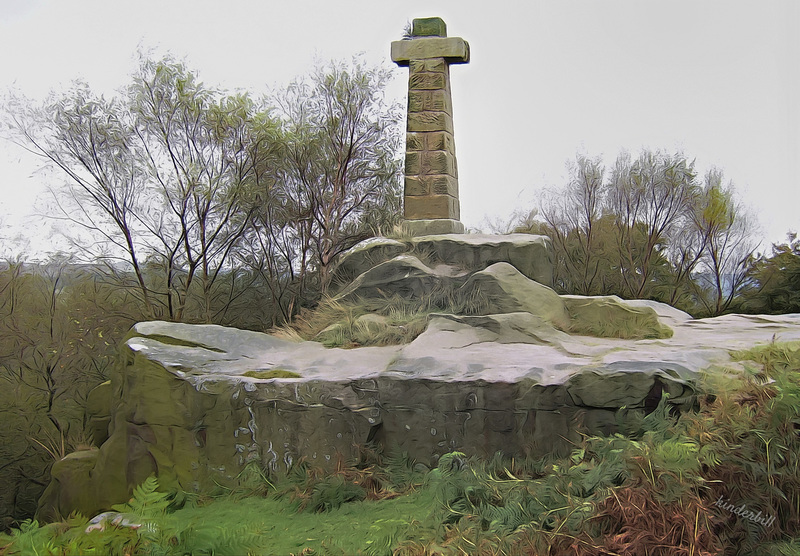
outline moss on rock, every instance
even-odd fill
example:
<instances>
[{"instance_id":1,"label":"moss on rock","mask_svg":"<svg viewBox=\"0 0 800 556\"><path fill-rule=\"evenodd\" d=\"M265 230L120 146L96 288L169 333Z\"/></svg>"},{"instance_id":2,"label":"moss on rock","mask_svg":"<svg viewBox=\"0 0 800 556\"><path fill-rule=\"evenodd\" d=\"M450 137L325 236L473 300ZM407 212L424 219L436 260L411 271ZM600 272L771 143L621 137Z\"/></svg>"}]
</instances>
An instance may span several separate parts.
<instances>
[{"instance_id":1,"label":"moss on rock","mask_svg":"<svg viewBox=\"0 0 800 556\"><path fill-rule=\"evenodd\" d=\"M301 375L295 372L279 369L274 369L270 370L253 370L244 372L242 376L258 379L290 378L301 378Z\"/></svg>"},{"instance_id":2,"label":"moss on rock","mask_svg":"<svg viewBox=\"0 0 800 556\"><path fill-rule=\"evenodd\" d=\"M574 334L580 334L606 338L635 339L657 339L672 338L673 332L671 328L661 323L655 310L650 307L635 307L627 304L620 298L616 296L598 296L594 297L572 296L561 296L568 310L571 321L568 331Z\"/></svg>"}]
</instances>

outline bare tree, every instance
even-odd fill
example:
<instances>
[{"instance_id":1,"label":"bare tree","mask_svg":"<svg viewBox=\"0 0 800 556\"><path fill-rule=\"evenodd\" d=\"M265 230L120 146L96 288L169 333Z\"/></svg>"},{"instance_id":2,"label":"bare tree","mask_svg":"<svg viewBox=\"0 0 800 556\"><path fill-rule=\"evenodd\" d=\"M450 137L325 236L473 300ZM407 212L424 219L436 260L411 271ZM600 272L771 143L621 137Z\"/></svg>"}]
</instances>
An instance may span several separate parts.
<instances>
[{"instance_id":1,"label":"bare tree","mask_svg":"<svg viewBox=\"0 0 800 556\"><path fill-rule=\"evenodd\" d=\"M260 115L264 108L258 106L246 95L226 96L205 87L179 63L145 61L131 88L131 105L136 118L136 131L148 161L148 183L159 195L166 210L147 220L149 230L158 243L152 246L160 256L167 276L166 291L170 318L183 321L196 276L200 281L201 319L210 323L214 312L213 287L250 224L251 217L257 207L250 199L251 190L256 184L266 157L277 148L277 126Z\"/></svg>"},{"instance_id":2,"label":"bare tree","mask_svg":"<svg viewBox=\"0 0 800 556\"><path fill-rule=\"evenodd\" d=\"M222 273L229 268L232 254L246 232L257 205L252 201L257 172L261 174L279 138L279 128L264 106L258 105L246 95L230 95L205 87L182 64L168 58L158 61L143 59L126 95L109 100L93 95L86 85L76 84L67 94L53 97L43 108L31 108L29 103L19 102L20 110L10 111L22 144L53 163L67 178L66 186L56 195L62 217L78 225L97 240L97 249L86 249L85 258L107 260L109 272L124 284L127 272L114 263L121 258L131 265L138 292L149 317L210 322L230 293L215 287Z\"/></svg>"},{"instance_id":3,"label":"bare tree","mask_svg":"<svg viewBox=\"0 0 800 556\"><path fill-rule=\"evenodd\" d=\"M719 315L727 310L746 283L748 269L757 245L753 238L755 222L740 203L735 200L733 184L723 185L723 173L718 170L710 170L705 177L700 207L696 214L696 227L706 242L700 263L704 272L700 274L699 281L703 290L698 297L710 314ZM710 299L705 295L705 291L713 292Z\"/></svg>"},{"instance_id":4,"label":"bare tree","mask_svg":"<svg viewBox=\"0 0 800 556\"><path fill-rule=\"evenodd\" d=\"M100 250L92 250L92 246L83 244L79 254L108 261L110 268L115 268L119 257L131 264L145 313L155 316L153 295L146 282L142 266L142 252L145 246L140 240L140 216L143 169L140 162L143 154L133 130L129 113L119 99L108 100L94 95L84 83L76 82L70 91L62 96L52 96L43 106L37 107L25 99L13 98L7 111L20 146L45 159L64 173L68 180L65 189L52 189L58 213L51 216L72 222L99 242Z\"/></svg>"},{"instance_id":5,"label":"bare tree","mask_svg":"<svg viewBox=\"0 0 800 556\"><path fill-rule=\"evenodd\" d=\"M625 152L618 157L610 178L608 202L610 211L617 217L619 254L622 265L622 280L625 294L632 297L644 297L650 294L661 253L666 247L669 238L679 223L680 217L689 209L694 189L694 175L693 163L688 163L681 154L669 155L644 151L634 160Z\"/></svg>"},{"instance_id":6,"label":"bare tree","mask_svg":"<svg viewBox=\"0 0 800 556\"><path fill-rule=\"evenodd\" d=\"M312 266L319 280L319 288L324 291L329 280L329 271L337 256L358 241L375 234L377 227L393 224L397 218L399 201L401 128L398 105L385 105L382 91L391 74L389 69L368 67L355 58L350 64L333 63L318 67L310 78L297 80L276 96L287 134L287 164L282 176L284 193L293 213L295 239L300 253L304 265Z\"/></svg>"},{"instance_id":7,"label":"bare tree","mask_svg":"<svg viewBox=\"0 0 800 556\"><path fill-rule=\"evenodd\" d=\"M574 163L569 164L570 180L565 191L550 190L540 208L541 215L551 230L551 238L554 243L556 254L566 271L566 276L562 276L562 281L569 277L570 285L568 289L584 295L596 293L595 284L598 278L600 256L595 246L596 224L601 216L604 188L604 176L605 170L599 157L592 159L579 154Z\"/></svg>"}]
</instances>

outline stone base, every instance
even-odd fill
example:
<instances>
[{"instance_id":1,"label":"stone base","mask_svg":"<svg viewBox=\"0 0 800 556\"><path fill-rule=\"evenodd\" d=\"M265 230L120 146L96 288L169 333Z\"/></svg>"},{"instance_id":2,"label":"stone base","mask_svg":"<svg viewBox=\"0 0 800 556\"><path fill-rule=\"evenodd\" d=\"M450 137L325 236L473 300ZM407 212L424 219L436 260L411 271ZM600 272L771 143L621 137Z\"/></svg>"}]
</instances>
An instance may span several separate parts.
<instances>
[{"instance_id":1,"label":"stone base","mask_svg":"<svg viewBox=\"0 0 800 556\"><path fill-rule=\"evenodd\" d=\"M48 520L77 511L90 516L129 499L133 488L155 472L162 488L206 493L222 487L234 488L245 465L254 461L270 474L286 474L299 460L332 471L339 461L357 463L360 446L373 442L389 453L400 451L421 463L434 467L440 455L455 450L487 459L500 450L507 457L564 455L580 443L581 434L611 434L618 431L620 408L627 408L632 419L654 408L665 391L676 410L688 410L696 404L695 385L704 369L737 369L728 352L770 343L776 333L780 342L800 340L800 315L733 315L697 320L668 306L650 301L571 297L567 300L599 315L612 301L617 321L623 311L646 314L673 330L672 338L619 339L569 335L549 325L547 312L518 312L470 316L433 314L425 332L406 345L340 349L220 326L149 322L136 324L120 350L120 360L113 375L109 406L113 412L108 438L99 449L73 454L53 465L52 481L39 502L38 518ZM274 370L292 371L302 378L257 378L251 375Z\"/></svg>"},{"instance_id":2,"label":"stone base","mask_svg":"<svg viewBox=\"0 0 800 556\"><path fill-rule=\"evenodd\" d=\"M466 232L464 226L460 221L453 219L427 219L423 220L404 220L402 223L403 230L416 237L429 235L452 234L462 234Z\"/></svg>"},{"instance_id":3,"label":"stone base","mask_svg":"<svg viewBox=\"0 0 800 556\"><path fill-rule=\"evenodd\" d=\"M380 300L392 295L423 303L434 290L460 292L470 315L431 313L426 330L407 344L344 349L220 326L153 322L137 323L123 342L110 382L89 393L87 413L100 449L77 453L53 464L51 483L39 501L38 518L49 520L77 511L90 516L129 499L134 487L155 473L162 489L204 493L221 488L235 488L246 465L254 462L269 474L287 474L300 460L332 472L340 462L358 462L360 446L371 443L390 453L405 452L416 461L433 467L442 455L455 450L487 459L500 450L506 457L565 455L580 443L581 434L614 434L629 413L632 420L653 409L666 391L674 408L685 411L696 406L696 384L705 370L737 371L729 353L777 341L800 341L800 315L733 315L697 320L671 307L651 301L624 301L615 297L560 296L545 285L553 277L547 237L531 235L442 234L441 228L462 226L456 219L406 221L429 234L406 242L375 237L353 248L334 272L343 289L337 297ZM353 323L349 317L342 326L373 328L389 337L399 326L378 313L368 313Z\"/></svg>"}]
</instances>

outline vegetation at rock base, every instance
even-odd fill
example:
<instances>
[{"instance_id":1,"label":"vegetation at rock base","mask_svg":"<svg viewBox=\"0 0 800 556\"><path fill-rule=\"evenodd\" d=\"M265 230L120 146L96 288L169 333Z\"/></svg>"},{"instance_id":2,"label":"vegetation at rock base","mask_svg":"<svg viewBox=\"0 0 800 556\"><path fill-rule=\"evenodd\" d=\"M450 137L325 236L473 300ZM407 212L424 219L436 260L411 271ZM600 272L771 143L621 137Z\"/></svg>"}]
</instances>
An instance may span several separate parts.
<instances>
[{"instance_id":1,"label":"vegetation at rock base","mask_svg":"<svg viewBox=\"0 0 800 556\"><path fill-rule=\"evenodd\" d=\"M638 555L774 555L798 553L800 521L800 343L775 343L737 354L749 371L742 375L709 374L699 412L671 415L665 400L650 414L641 414L610 437L586 437L566 459L503 458L500 454L484 462L454 451L441 457L433 470L398 452L382 455L364 448L361 463L351 466L341 463L333 474L300 462L286 477L271 477L253 463L240 475L240 487L212 497L158 492L155 477L138 487L129 503L113 508L136 527L106 522L103 530L85 532L89 520L80 516L44 526L29 521L0 539L0 554L79 554L107 552L134 554L379 554L410 555L437 554ZM759 524L753 514L766 519Z\"/></svg>"},{"instance_id":2,"label":"vegetation at rock base","mask_svg":"<svg viewBox=\"0 0 800 556\"><path fill-rule=\"evenodd\" d=\"M358 302L340 302L325 297L314 310L302 311L292 323L283 329L283 333L289 335L295 334L303 339L318 341L329 347L352 347L405 344L411 341L426 329L431 312L436 309L430 307L426 308L397 296L382 300L362 300Z\"/></svg>"},{"instance_id":3,"label":"vegetation at rock base","mask_svg":"<svg viewBox=\"0 0 800 556\"><path fill-rule=\"evenodd\" d=\"M452 284L441 284L419 298L409 299L396 294L380 298L370 298L345 301L324 297L316 308L302 311L292 323L283 328L284 333L291 336L295 334L304 339L318 341L329 347L353 347L383 345L396 345L409 343L426 329L431 313L444 313L461 315L480 314L484 311L488 302L477 287L468 292Z\"/></svg>"},{"instance_id":4,"label":"vegetation at rock base","mask_svg":"<svg viewBox=\"0 0 800 556\"><path fill-rule=\"evenodd\" d=\"M93 441L85 417L85 405L89 390L107 379L114 361L118 343L133 323L141 317L130 303L127 290L111 287L87 268L56 264L38 268L15 261L0 271L0 422L0 482L5 486L0 491L0 505L3 509L3 518L20 520L33 515L37 501L48 481L50 464L68 453Z\"/></svg>"},{"instance_id":5,"label":"vegetation at rock base","mask_svg":"<svg viewBox=\"0 0 800 556\"><path fill-rule=\"evenodd\" d=\"M571 318L570 333L609 338L640 339L670 338L673 334L672 329L660 322L656 313L650 308L631 308L618 303L616 299L599 298L593 299L571 298L567 297L565 301Z\"/></svg>"}]
</instances>

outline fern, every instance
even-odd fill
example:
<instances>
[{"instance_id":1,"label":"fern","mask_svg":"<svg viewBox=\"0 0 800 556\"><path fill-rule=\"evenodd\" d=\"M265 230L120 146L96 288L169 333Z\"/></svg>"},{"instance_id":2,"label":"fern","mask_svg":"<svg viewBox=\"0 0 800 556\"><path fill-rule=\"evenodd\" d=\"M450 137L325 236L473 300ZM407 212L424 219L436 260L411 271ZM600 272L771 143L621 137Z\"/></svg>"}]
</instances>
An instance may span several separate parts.
<instances>
[{"instance_id":1,"label":"fern","mask_svg":"<svg viewBox=\"0 0 800 556\"><path fill-rule=\"evenodd\" d=\"M57 553L56 547L48 530L40 527L38 521L27 519L22 522L18 530L13 530L11 534L13 549L9 554L38 555L48 555Z\"/></svg>"},{"instance_id":2,"label":"fern","mask_svg":"<svg viewBox=\"0 0 800 556\"><path fill-rule=\"evenodd\" d=\"M446 474L450 474L464 469L468 466L466 456L463 452L454 451L454 452L447 453L441 456L438 462L437 468L440 473Z\"/></svg>"},{"instance_id":3,"label":"fern","mask_svg":"<svg viewBox=\"0 0 800 556\"><path fill-rule=\"evenodd\" d=\"M149 553L155 556L179 555L190 554L194 556L236 556L253 553L261 543L258 532L249 531L244 527L232 529L216 526L200 526L200 524L190 524L174 532L167 542L152 546Z\"/></svg>"},{"instance_id":4,"label":"fern","mask_svg":"<svg viewBox=\"0 0 800 556\"><path fill-rule=\"evenodd\" d=\"M113 505L111 508L123 514L131 514L143 519L156 518L165 514L170 502L168 493L162 493L157 491L158 485L158 481L155 475L150 475L145 481L134 489L133 496L128 502L123 504Z\"/></svg>"},{"instance_id":5,"label":"fern","mask_svg":"<svg viewBox=\"0 0 800 556\"><path fill-rule=\"evenodd\" d=\"M406 490L417 484L423 483L423 472L427 471L427 467L411 458L407 451L394 450L384 457L384 463L391 485L395 488L402 490Z\"/></svg>"},{"instance_id":6,"label":"fern","mask_svg":"<svg viewBox=\"0 0 800 556\"><path fill-rule=\"evenodd\" d=\"M367 494L364 488L357 484L347 481L342 476L334 476L323 481L314 486L309 507L313 511L317 512L330 511L338 508L348 502L365 499Z\"/></svg>"}]
</instances>

